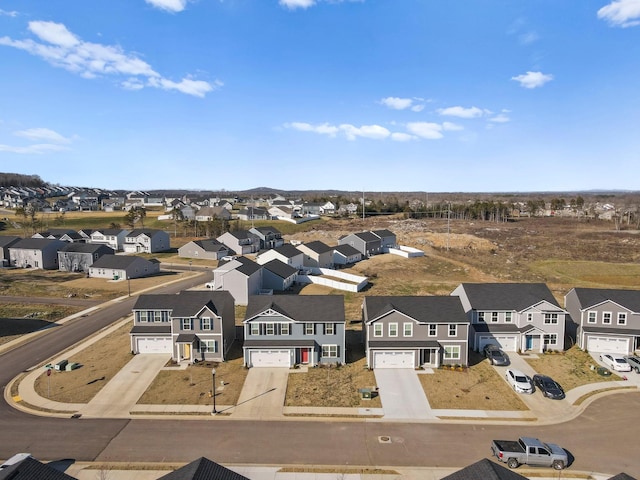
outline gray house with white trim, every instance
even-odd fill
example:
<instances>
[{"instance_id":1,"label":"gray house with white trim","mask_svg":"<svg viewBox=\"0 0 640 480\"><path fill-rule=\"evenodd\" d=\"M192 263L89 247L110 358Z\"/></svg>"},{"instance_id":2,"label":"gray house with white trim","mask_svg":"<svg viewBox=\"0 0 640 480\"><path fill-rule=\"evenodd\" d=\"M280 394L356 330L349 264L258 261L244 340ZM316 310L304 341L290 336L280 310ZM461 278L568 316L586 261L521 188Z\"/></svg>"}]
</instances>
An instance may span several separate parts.
<instances>
[{"instance_id":1,"label":"gray house with white trim","mask_svg":"<svg viewBox=\"0 0 640 480\"><path fill-rule=\"evenodd\" d=\"M196 240L190 242L178 248L178 256L182 258L204 259L219 260L228 255L229 253L229 248L214 238L210 238L210 239Z\"/></svg>"},{"instance_id":2,"label":"gray house with white trim","mask_svg":"<svg viewBox=\"0 0 640 480\"><path fill-rule=\"evenodd\" d=\"M259 294L262 289L263 279L263 270L262 266L245 257L239 257L228 262L222 262L213 272L214 276L213 285L213 290L226 290L230 292L238 305L247 305L249 296Z\"/></svg>"},{"instance_id":3,"label":"gray house with white trim","mask_svg":"<svg viewBox=\"0 0 640 480\"><path fill-rule=\"evenodd\" d=\"M333 268L334 265L333 260L333 248L320 241L310 241L312 242L304 243L296 247L300 251L304 254L303 260L304 266L308 267L327 268Z\"/></svg>"},{"instance_id":4,"label":"gray house with white trim","mask_svg":"<svg viewBox=\"0 0 640 480\"><path fill-rule=\"evenodd\" d=\"M68 243L57 239L31 238L19 240L8 247L9 253L9 262L11 266L22 268L47 269L51 270L58 269L58 251Z\"/></svg>"},{"instance_id":5,"label":"gray house with white trim","mask_svg":"<svg viewBox=\"0 0 640 480\"><path fill-rule=\"evenodd\" d=\"M102 256L89 267L89 276L93 278L105 278L115 280L124 280L143 277L159 273L160 269L160 262L155 259L148 260L144 258L136 256L113 255L107 254Z\"/></svg>"},{"instance_id":6,"label":"gray house with white trim","mask_svg":"<svg viewBox=\"0 0 640 480\"><path fill-rule=\"evenodd\" d=\"M88 272L90 266L102 256L107 254L114 255L114 250L105 245L98 244L76 243L71 243L66 245L58 251L58 267L60 271L77 272Z\"/></svg>"}]
</instances>

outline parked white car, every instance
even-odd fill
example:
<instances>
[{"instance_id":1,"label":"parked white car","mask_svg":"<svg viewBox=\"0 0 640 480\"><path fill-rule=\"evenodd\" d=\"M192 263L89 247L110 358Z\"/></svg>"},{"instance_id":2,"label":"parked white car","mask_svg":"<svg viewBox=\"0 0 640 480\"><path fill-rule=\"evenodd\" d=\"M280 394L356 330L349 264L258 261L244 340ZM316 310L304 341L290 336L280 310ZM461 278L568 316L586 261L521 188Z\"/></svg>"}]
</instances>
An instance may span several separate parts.
<instances>
[{"instance_id":1,"label":"parked white car","mask_svg":"<svg viewBox=\"0 0 640 480\"><path fill-rule=\"evenodd\" d=\"M507 381L517 393L525 393L529 394L533 393L533 388L531 380L527 375L522 372L518 370L512 369L507 369L505 376Z\"/></svg>"},{"instance_id":2,"label":"parked white car","mask_svg":"<svg viewBox=\"0 0 640 480\"><path fill-rule=\"evenodd\" d=\"M612 354L601 354L600 359L607 367L614 371L621 372L630 372L632 369L632 367L622 355Z\"/></svg>"}]
</instances>

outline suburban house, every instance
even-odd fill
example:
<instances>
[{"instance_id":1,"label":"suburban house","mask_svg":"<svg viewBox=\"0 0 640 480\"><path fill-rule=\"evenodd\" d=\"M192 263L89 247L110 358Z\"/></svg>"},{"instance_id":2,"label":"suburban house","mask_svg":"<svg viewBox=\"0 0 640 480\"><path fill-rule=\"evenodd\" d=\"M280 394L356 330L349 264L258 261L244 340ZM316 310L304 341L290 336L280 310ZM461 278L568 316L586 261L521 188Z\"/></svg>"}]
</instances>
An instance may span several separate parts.
<instances>
[{"instance_id":1,"label":"suburban house","mask_svg":"<svg viewBox=\"0 0 640 480\"><path fill-rule=\"evenodd\" d=\"M304 265L304 254L296 247L290 244L285 244L281 246L261 253L256 258L257 263L262 264L268 263L272 260L278 260L296 269L302 269Z\"/></svg>"},{"instance_id":2,"label":"suburban house","mask_svg":"<svg viewBox=\"0 0 640 480\"><path fill-rule=\"evenodd\" d=\"M47 269L58 269L58 250L67 245L67 242L55 239L28 238L19 240L8 247L9 251L9 260L10 266L24 268Z\"/></svg>"},{"instance_id":3,"label":"suburban house","mask_svg":"<svg viewBox=\"0 0 640 480\"><path fill-rule=\"evenodd\" d=\"M247 206L247 207L239 210L237 215L238 219L246 221L259 220L269 220L271 217L268 211L264 208L251 206Z\"/></svg>"},{"instance_id":4,"label":"suburban house","mask_svg":"<svg viewBox=\"0 0 640 480\"><path fill-rule=\"evenodd\" d=\"M335 214L336 210L335 206L332 202L328 201L326 202L320 206L320 214L325 215L331 215Z\"/></svg>"},{"instance_id":5,"label":"suburban house","mask_svg":"<svg viewBox=\"0 0 640 480\"><path fill-rule=\"evenodd\" d=\"M76 477L71 476L61 471L57 468L48 464L42 463L27 453L19 453L8 459L0 470L0 480L77 480Z\"/></svg>"},{"instance_id":6,"label":"suburban house","mask_svg":"<svg viewBox=\"0 0 640 480\"><path fill-rule=\"evenodd\" d=\"M104 244L116 251L122 251L125 242L125 238L129 232L129 230L116 228L116 229L109 228L107 229L101 229L92 231L90 235L89 243L98 244Z\"/></svg>"},{"instance_id":7,"label":"suburban house","mask_svg":"<svg viewBox=\"0 0 640 480\"><path fill-rule=\"evenodd\" d=\"M249 480L248 478L204 457L201 457L193 461L174 471L160 477L156 480Z\"/></svg>"},{"instance_id":8,"label":"suburban house","mask_svg":"<svg viewBox=\"0 0 640 480\"><path fill-rule=\"evenodd\" d=\"M290 266L278 260L274 259L262 265L263 271L262 288L266 290L279 291L284 291L292 287L297 279L298 269Z\"/></svg>"},{"instance_id":9,"label":"suburban house","mask_svg":"<svg viewBox=\"0 0 640 480\"><path fill-rule=\"evenodd\" d=\"M210 221L214 219L228 220L231 219L231 212L227 209L223 207L209 206L200 208L195 214L195 220L203 222Z\"/></svg>"},{"instance_id":10,"label":"suburban house","mask_svg":"<svg viewBox=\"0 0 640 480\"><path fill-rule=\"evenodd\" d=\"M133 308L134 324L130 333L131 349L133 353L169 353L176 362L184 360L190 363L207 360L214 361L224 361L229 350L235 339L235 325L234 300L228 291L183 291L178 294L144 294L139 296Z\"/></svg>"},{"instance_id":11,"label":"suburban house","mask_svg":"<svg viewBox=\"0 0 640 480\"><path fill-rule=\"evenodd\" d=\"M333 262L335 266L342 266L351 265L358 262L362 260L362 253L350 245L346 244L335 246L333 248Z\"/></svg>"},{"instance_id":12,"label":"suburban house","mask_svg":"<svg viewBox=\"0 0 640 480\"><path fill-rule=\"evenodd\" d=\"M396 235L392 232L386 229L379 230L375 230L371 232L380 238L381 247L384 252L389 248L395 247L397 244L397 240Z\"/></svg>"},{"instance_id":13,"label":"suburban house","mask_svg":"<svg viewBox=\"0 0 640 480\"><path fill-rule=\"evenodd\" d=\"M70 243L58 250L58 267L60 271L77 272L88 272L90 266L102 256L108 254L112 255L116 252L105 245L81 243Z\"/></svg>"},{"instance_id":14,"label":"suburban house","mask_svg":"<svg viewBox=\"0 0 640 480\"><path fill-rule=\"evenodd\" d=\"M136 256L112 255L108 254L102 256L93 262L89 269L89 277L96 278L106 278L114 280L125 280L143 277L159 273L160 269L160 262L154 258L149 260Z\"/></svg>"},{"instance_id":15,"label":"suburban house","mask_svg":"<svg viewBox=\"0 0 640 480\"><path fill-rule=\"evenodd\" d=\"M182 258L206 259L219 260L229 254L229 248L215 239L211 238L210 239L196 240L188 243L178 248L178 256Z\"/></svg>"},{"instance_id":16,"label":"suburban house","mask_svg":"<svg viewBox=\"0 0 640 480\"><path fill-rule=\"evenodd\" d=\"M62 240L68 242L80 242L84 240L80 233L71 229L51 229L46 231L35 233L31 238L38 238L57 239Z\"/></svg>"},{"instance_id":17,"label":"suburban house","mask_svg":"<svg viewBox=\"0 0 640 480\"><path fill-rule=\"evenodd\" d=\"M153 253L165 251L170 249L170 238L168 233L162 230L148 229L134 229L125 236L123 247L124 252L129 253Z\"/></svg>"},{"instance_id":18,"label":"suburban house","mask_svg":"<svg viewBox=\"0 0 640 480\"><path fill-rule=\"evenodd\" d=\"M244 255L258 252L260 249L260 238L256 235L247 230L239 230L231 232L226 232L218 237L217 240L221 242L237 255Z\"/></svg>"},{"instance_id":19,"label":"suburban house","mask_svg":"<svg viewBox=\"0 0 640 480\"><path fill-rule=\"evenodd\" d=\"M367 363L370 368L397 368L438 367L442 365L468 364L469 321L458 298L450 296L368 296L364 298L362 311L363 319L363 333Z\"/></svg>"},{"instance_id":20,"label":"suburban house","mask_svg":"<svg viewBox=\"0 0 640 480\"><path fill-rule=\"evenodd\" d=\"M321 208L322 204L317 202L304 202L302 205L301 214L304 215L317 215L319 216L321 212Z\"/></svg>"},{"instance_id":21,"label":"suburban house","mask_svg":"<svg viewBox=\"0 0 640 480\"><path fill-rule=\"evenodd\" d=\"M244 338L243 351L245 365L249 367L292 367L297 364L313 366L320 364L343 364L345 360L345 320L344 297L337 295L287 295L263 296L259 295L249 297L244 323Z\"/></svg>"},{"instance_id":22,"label":"suburban house","mask_svg":"<svg viewBox=\"0 0 640 480\"><path fill-rule=\"evenodd\" d=\"M504 350L514 352L523 351L542 352L546 350L564 350L565 342L565 323L567 312L561 308L548 287L542 283L462 283L450 294L459 297L471 325L470 347L478 351L482 350L485 345L490 343L498 345Z\"/></svg>"},{"instance_id":23,"label":"suburban house","mask_svg":"<svg viewBox=\"0 0 640 480\"><path fill-rule=\"evenodd\" d=\"M284 240L280 231L273 227L265 226L267 227L253 227L248 231L259 237L260 241L260 250L271 249L279 247L284 245Z\"/></svg>"},{"instance_id":24,"label":"suburban house","mask_svg":"<svg viewBox=\"0 0 640 480\"><path fill-rule=\"evenodd\" d=\"M299 209L294 207L290 205L286 206L282 205L283 206L271 206L268 210L268 212L271 217L275 217L279 219L291 220L300 217L300 213Z\"/></svg>"},{"instance_id":25,"label":"suburban house","mask_svg":"<svg viewBox=\"0 0 640 480\"><path fill-rule=\"evenodd\" d=\"M374 255L382 253L382 246L380 237L369 231L354 233L343 236L338 241L338 245L350 245L361 253L365 258Z\"/></svg>"},{"instance_id":26,"label":"suburban house","mask_svg":"<svg viewBox=\"0 0 640 480\"><path fill-rule=\"evenodd\" d=\"M239 257L230 261L221 263L213 272L214 276L213 285L213 290L225 290L230 292L238 305L247 305L249 296L259 294L262 289L263 275L263 270L262 266L245 257Z\"/></svg>"},{"instance_id":27,"label":"suburban house","mask_svg":"<svg viewBox=\"0 0 640 480\"><path fill-rule=\"evenodd\" d=\"M574 323L577 324L576 337L577 343L580 348L593 352L619 353L623 355L632 354L640 349L640 291L635 290L581 288L573 288L565 296L565 307Z\"/></svg>"},{"instance_id":28,"label":"suburban house","mask_svg":"<svg viewBox=\"0 0 640 480\"><path fill-rule=\"evenodd\" d=\"M9 248L22 238L15 236L0 236L0 267L5 267L10 265L10 255Z\"/></svg>"},{"instance_id":29,"label":"suburban house","mask_svg":"<svg viewBox=\"0 0 640 480\"><path fill-rule=\"evenodd\" d=\"M308 267L327 268L333 268L333 248L320 241L313 241L301 244L296 248L304 254L303 259L304 266Z\"/></svg>"}]
</instances>

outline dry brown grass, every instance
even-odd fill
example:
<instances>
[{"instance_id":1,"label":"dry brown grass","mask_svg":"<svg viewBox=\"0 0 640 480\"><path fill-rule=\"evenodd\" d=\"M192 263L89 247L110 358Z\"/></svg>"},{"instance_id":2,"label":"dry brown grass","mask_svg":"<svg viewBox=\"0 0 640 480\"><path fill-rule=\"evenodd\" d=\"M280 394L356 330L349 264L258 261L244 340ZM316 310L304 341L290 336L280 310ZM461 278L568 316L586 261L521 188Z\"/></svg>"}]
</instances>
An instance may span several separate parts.
<instances>
[{"instance_id":1,"label":"dry brown grass","mask_svg":"<svg viewBox=\"0 0 640 480\"><path fill-rule=\"evenodd\" d=\"M601 376L594 370L589 369L591 365L598 365L595 361L587 352L580 350L576 345L562 353L548 353L540 355L538 359L523 357L537 373L550 376L560 384L567 391L585 384L608 381L615 381L621 378L615 374L605 377Z\"/></svg>"},{"instance_id":2,"label":"dry brown grass","mask_svg":"<svg viewBox=\"0 0 640 480\"><path fill-rule=\"evenodd\" d=\"M420 374L419 378L432 408L437 409L508 410L527 410L526 406L514 391L507 384L487 361L482 359L479 354L470 351L470 368L461 371L438 369L432 374Z\"/></svg>"},{"instance_id":3,"label":"dry brown grass","mask_svg":"<svg viewBox=\"0 0 640 480\"><path fill-rule=\"evenodd\" d=\"M72 371L52 371L51 377L47 377L46 372L39 376L35 383L35 390L42 397L65 403L88 403L108 381L112 379L132 358L129 333L131 329L131 322L126 322L124 325L97 342L69 358L69 362L81 363L82 367ZM50 395L48 394L50 381Z\"/></svg>"},{"instance_id":4,"label":"dry brown grass","mask_svg":"<svg viewBox=\"0 0 640 480\"><path fill-rule=\"evenodd\" d=\"M81 307L75 307L60 305L34 304L21 304L8 303L0 305L0 345L11 341L20 337L25 334L41 330L49 326L58 320L81 310Z\"/></svg>"},{"instance_id":5,"label":"dry brown grass","mask_svg":"<svg viewBox=\"0 0 640 480\"><path fill-rule=\"evenodd\" d=\"M201 362L189 366L186 370L168 369L162 370L139 400L138 404L193 405L204 405L211 404L212 379L211 368L216 367L216 402L222 405L236 405L248 372L244 367L240 345L236 342L229 353L231 360L224 362ZM224 387L220 388L223 381Z\"/></svg>"},{"instance_id":6,"label":"dry brown grass","mask_svg":"<svg viewBox=\"0 0 640 480\"><path fill-rule=\"evenodd\" d=\"M374 372L365 368L365 360L361 359L355 362L337 367L320 366L313 368L309 368L307 372L295 372L289 374L285 402L285 406L344 407L376 408L381 406L380 397L376 396L370 400L363 400L358 390L362 388L369 388L376 385Z\"/></svg>"}]
</instances>

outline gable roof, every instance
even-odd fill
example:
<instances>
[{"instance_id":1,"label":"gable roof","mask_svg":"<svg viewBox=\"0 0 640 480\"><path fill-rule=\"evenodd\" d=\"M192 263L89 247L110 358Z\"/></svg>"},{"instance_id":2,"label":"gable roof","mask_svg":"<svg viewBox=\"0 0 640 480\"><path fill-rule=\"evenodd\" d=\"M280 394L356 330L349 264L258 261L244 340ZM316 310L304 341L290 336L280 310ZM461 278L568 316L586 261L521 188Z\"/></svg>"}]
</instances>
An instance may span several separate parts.
<instances>
[{"instance_id":1,"label":"gable roof","mask_svg":"<svg viewBox=\"0 0 640 480\"><path fill-rule=\"evenodd\" d=\"M131 256L108 254L102 256L92 264L92 268L102 268L121 269L125 269L137 261L141 260L146 262L150 262L142 257L135 256Z\"/></svg>"},{"instance_id":2,"label":"gable roof","mask_svg":"<svg viewBox=\"0 0 640 480\"><path fill-rule=\"evenodd\" d=\"M334 251L335 251L345 256L348 256L361 255L361 252L354 247L348 244L341 244L343 245L339 245L332 247Z\"/></svg>"},{"instance_id":3,"label":"gable roof","mask_svg":"<svg viewBox=\"0 0 640 480\"><path fill-rule=\"evenodd\" d=\"M608 479L611 480L636 480L636 478L629 475L623 472L622 472Z\"/></svg>"},{"instance_id":4,"label":"gable roof","mask_svg":"<svg viewBox=\"0 0 640 480\"><path fill-rule=\"evenodd\" d=\"M182 291L178 294L146 294L140 295L133 306L133 310L171 310L171 316L176 317L191 317L197 315L200 310L205 306L215 313L222 315L225 306L229 302L233 303L234 299L228 291Z\"/></svg>"},{"instance_id":5,"label":"gable roof","mask_svg":"<svg viewBox=\"0 0 640 480\"><path fill-rule=\"evenodd\" d=\"M88 253L92 254L97 253L103 251L107 254L113 254L115 250L103 244L79 243L69 243L59 250L59 252L65 252Z\"/></svg>"},{"instance_id":6,"label":"gable roof","mask_svg":"<svg viewBox=\"0 0 640 480\"><path fill-rule=\"evenodd\" d=\"M29 456L23 460L0 470L0 480L76 480L75 478L57 470Z\"/></svg>"},{"instance_id":7,"label":"gable roof","mask_svg":"<svg viewBox=\"0 0 640 480\"><path fill-rule=\"evenodd\" d=\"M290 277L296 274L298 270L291 266L286 264L279 260L275 259L261 265L266 269L278 276L285 279Z\"/></svg>"},{"instance_id":8,"label":"gable roof","mask_svg":"<svg viewBox=\"0 0 640 480\"><path fill-rule=\"evenodd\" d=\"M66 245L66 242L59 240L55 239L37 238L29 238L25 239L22 239L12 245L8 248L41 250L46 248L52 245L58 245L62 246Z\"/></svg>"},{"instance_id":9,"label":"gable roof","mask_svg":"<svg viewBox=\"0 0 640 480\"><path fill-rule=\"evenodd\" d=\"M21 240L21 237L15 236L0 236L0 248L6 248L12 245L18 241Z\"/></svg>"},{"instance_id":10,"label":"gable roof","mask_svg":"<svg viewBox=\"0 0 640 480\"><path fill-rule=\"evenodd\" d=\"M419 322L430 323L436 321L440 323L469 323L469 320L465 313L459 298L455 296L366 296L363 303L368 315L367 316L369 322L394 310L398 311Z\"/></svg>"},{"instance_id":11,"label":"gable roof","mask_svg":"<svg viewBox=\"0 0 640 480\"><path fill-rule=\"evenodd\" d=\"M640 291L636 290L608 289L582 288L573 288L580 303L581 308L588 308L610 300L635 312L640 312Z\"/></svg>"},{"instance_id":12,"label":"gable roof","mask_svg":"<svg viewBox=\"0 0 640 480\"><path fill-rule=\"evenodd\" d=\"M90 235L93 236L93 234L99 234L113 236L117 236L124 232L128 232L129 231L124 229L118 228L108 228L104 229L97 229L92 231Z\"/></svg>"},{"instance_id":13,"label":"gable roof","mask_svg":"<svg viewBox=\"0 0 640 480\"><path fill-rule=\"evenodd\" d=\"M473 310L511 310L520 311L544 301L560 308L560 306L545 283L463 283L462 285Z\"/></svg>"},{"instance_id":14,"label":"gable roof","mask_svg":"<svg viewBox=\"0 0 640 480\"><path fill-rule=\"evenodd\" d=\"M136 237L137 237L141 235L145 235L149 237L152 237L164 231L160 230L154 229L134 229L125 236L129 238Z\"/></svg>"},{"instance_id":15,"label":"gable roof","mask_svg":"<svg viewBox=\"0 0 640 480\"><path fill-rule=\"evenodd\" d=\"M213 239L206 239L193 241L193 243L197 245L206 251L210 252L227 251L229 248L217 240L212 238Z\"/></svg>"},{"instance_id":16,"label":"gable roof","mask_svg":"<svg viewBox=\"0 0 640 480\"><path fill-rule=\"evenodd\" d=\"M245 319L249 319L269 309L277 311L294 320L300 322L328 322L345 323L344 297L340 295L250 295L245 316Z\"/></svg>"},{"instance_id":17,"label":"gable roof","mask_svg":"<svg viewBox=\"0 0 640 480\"><path fill-rule=\"evenodd\" d=\"M257 236L251 232L247 230L238 230L234 231L226 232L228 233L234 237L238 239L252 239L252 240L257 238Z\"/></svg>"},{"instance_id":18,"label":"gable roof","mask_svg":"<svg viewBox=\"0 0 640 480\"><path fill-rule=\"evenodd\" d=\"M387 229L382 229L378 230L373 230L372 233L380 237L395 237L395 234L389 230Z\"/></svg>"},{"instance_id":19,"label":"gable roof","mask_svg":"<svg viewBox=\"0 0 640 480\"><path fill-rule=\"evenodd\" d=\"M353 235L354 235L359 238L366 242L371 242L380 241L380 237L369 231L365 231L365 232L354 233Z\"/></svg>"},{"instance_id":20,"label":"gable roof","mask_svg":"<svg viewBox=\"0 0 640 480\"><path fill-rule=\"evenodd\" d=\"M233 471L204 457L200 457L192 462L178 469L159 478L158 480L249 480L248 478Z\"/></svg>"},{"instance_id":21,"label":"gable roof","mask_svg":"<svg viewBox=\"0 0 640 480\"><path fill-rule=\"evenodd\" d=\"M255 262L245 257L239 257L234 259L242 264L234 269L247 276L250 276L261 269L262 266Z\"/></svg>"},{"instance_id":22,"label":"gable roof","mask_svg":"<svg viewBox=\"0 0 640 480\"><path fill-rule=\"evenodd\" d=\"M485 458L445 477L441 480L475 480L479 479L486 480L527 480L527 478L508 469L497 463Z\"/></svg>"},{"instance_id":23,"label":"gable roof","mask_svg":"<svg viewBox=\"0 0 640 480\"><path fill-rule=\"evenodd\" d=\"M316 253L321 254L332 250L332 247L331 247L320 241L312 241L308 243L305 243L302 245Z\"/></svg>"},{"instance_id":24,"label":"gable roof","mask_svg":"<svg viewBox=\"0 0 640 480\"><path fill-rule=\"evenodd\" d=\"M287 258L292 258L302 254L302 252L292 245L290 244L285 244L281 246L274 249L272 250L274 251L281 255L282 255Z\"/></svg>"}]
</instances>

